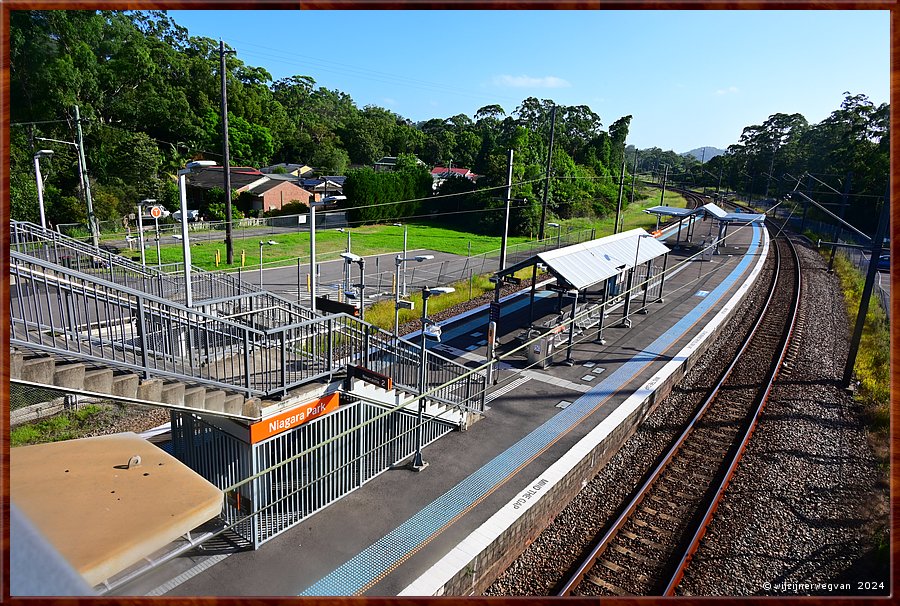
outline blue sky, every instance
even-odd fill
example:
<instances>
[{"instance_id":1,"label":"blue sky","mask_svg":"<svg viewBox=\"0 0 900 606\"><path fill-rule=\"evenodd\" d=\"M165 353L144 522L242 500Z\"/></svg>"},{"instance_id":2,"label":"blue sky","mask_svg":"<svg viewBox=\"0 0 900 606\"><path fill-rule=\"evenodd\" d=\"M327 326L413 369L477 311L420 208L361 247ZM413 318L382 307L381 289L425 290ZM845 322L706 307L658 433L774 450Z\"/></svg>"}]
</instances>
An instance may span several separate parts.
<instances>
[{"instance_id":1,"label":"blue sky","mask_svg":"<svg viewBox=\"0 0 900 606\"><path fill-rule=\"evenodd\" d=\"M226 41L245 63L266 68L275 79L295 75L311 75L318 85L348 93L360 107L377 104L415 121L464 113L471 117L481 106L497 103L510 113L529 95L567 105L587 105L601 117L604 128L623 115L633 115L628 142L642 148L656 146L681 152L703 146L724 148L738 140L744 126L759 124L773 113L800 113L815 124L839 107L845 91L867 95L875 103L889 102L889 11L244 11L170 11L169 15L192 34Z\"/></svg>"}]
</instances>

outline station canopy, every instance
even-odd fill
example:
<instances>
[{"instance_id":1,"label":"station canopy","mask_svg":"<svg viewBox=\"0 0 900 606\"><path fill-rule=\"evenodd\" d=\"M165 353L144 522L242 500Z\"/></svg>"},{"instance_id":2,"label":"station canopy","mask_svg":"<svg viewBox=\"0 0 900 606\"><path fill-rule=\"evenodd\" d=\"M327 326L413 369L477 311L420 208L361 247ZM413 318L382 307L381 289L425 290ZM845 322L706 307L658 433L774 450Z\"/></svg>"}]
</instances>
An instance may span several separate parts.
<instances>
[{"instance_id":1,"label":"station canopy","mask_svg":"<svg viewBox=\"0 0 900 606\"><path fill-rule=\"evenodd\" d=\"M583 290L600 283L624 271L668 253L670 249L643 229L639 228L594 240L540 253L511 266L496 274L499 277L510 275L519 270L540 263L546 265L549 272L555 276L560 284L572 289Z\"/></svg>"},{"instance_id":2,"label":"station canopy","mask_svg":"<svg viewBox=\"0 0 900 606\"><path fill-rule=\"evenodd\" d=\"M750 223L754 222L759 223L764 222L765 218L765 214L739 212L735 213L728 213L714 203L708 203L694 209L679 208L667 206L656 206L645 210L646 213L662 216L676 217L680 219L693 215L711 217L723 223Z\"/></svg>"}]
</instances>

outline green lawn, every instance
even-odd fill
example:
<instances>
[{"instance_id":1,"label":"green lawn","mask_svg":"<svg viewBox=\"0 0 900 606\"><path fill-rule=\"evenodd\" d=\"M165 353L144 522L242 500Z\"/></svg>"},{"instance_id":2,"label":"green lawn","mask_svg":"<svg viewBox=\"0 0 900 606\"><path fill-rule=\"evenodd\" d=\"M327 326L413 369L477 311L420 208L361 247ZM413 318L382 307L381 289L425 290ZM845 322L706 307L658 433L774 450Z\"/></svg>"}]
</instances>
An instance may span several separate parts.
<instances>
[{"instance_id":1,"label":"green lawn","mask_svg":"<svg viewBox=\"0 0 900 606\"><path fill-rule=\"evenodd\" d=\"M301 232L269 235L241 236L242 230L234 230L234 265L225 265L226 252L223 240L191 242L192 264L205 269L216 269L215 257L218 249L221 261L218 269L241 266L241 257L244 253L244 267L256 267L259 263L259 241L276 241L276 246L263 246L263 264L268 265L279 262L294 263L298 257L309 259L309 234ZM500 248L501 238L468 233L434 226L410 224L408 232L408 250L428 249L466 256L471 243L471 255L477 255ZM355 254L366 255L403 251L403 228L387 225L371 225L351 228L351 249ZM339 253L346 250L347 235L332 229L317 231L316 236L317 259L321 261L338 258ZM161 246L162 263L180 262L183 258L182 247L180 242ZM153 262L157 256L152 245L147 251L147 258ZM527 237L509 237L510 244L528 241ZM124 253L137 258L137 250Z\"/></svg>"},{"instance_id":2,"label":"green lawn","mask_svg":"<svg viewBox=\"0 0 900 606\"><path fill-rule=\"evenodd\" d=\"M657 216L642 212L647 208L663 204L675 207L684 208L687 202L681 194L666 189L664 203L660 201L660 189L645 189L649 196L643 200L636 200L634 204L627 204L628 198L623 195L624 230L643 228L648 231L655 229ZM556 221L562 225L563 233L567 230L596 229L596 238L612 235L615 218L615 212L609 216L601 219L576 218ZM548 227L545 230L545 236L550 237L556 235L556 228Z\"/></svg>"},{"instance_id":3,"label":"green lawn","mask_svg":"<svg viewBox=\"0 0 900 606\"><path fill-rule=\"evenodd\" d=\"M192 241L192 264L207 270L236 268L242 266L242 253L244 267L259 267L259 240L274 240L276 245L263 247L263 264L267 266L296 263L297 258L309 260L309 235L305 232L253 235L245 235L246 229L234 229L234 265L225 264L224 231L215 241ZM499 249L501 244L500 236L488 236L453 230L424 222L408 226L408 246L410 250L427 249L460 255L476 255ZM351 228L351 250L361 256L401 251L403 247L403 228L390 225L370 225ZM656 226L656 217L642 211L647 208L660 204L660 190L647 188L648 197L630 206L624 199L624 226L625 230L640 227L651 230ZM337 259L340 253L346 250L347 235L334 229L316 231L317 257L319 261ZM614 214L602 219L577 218L560 220L563 232L595 228L597 238L612 234L614 218ZM161 246L162 263L175 263L183 260L182 244L164 236L168 243ZM687 201L679 194L666 190L665 203L671 206L684 207ZM148 262L156 262L156 250L152 244L147 250ZM509 237L509 245L530 241L528 237ZM545 237L555 237L556 228L546 227ZM139 258L138 251L125 251L124 255ZM220 265L216 265L217 250L220 257Z\"/></svg>"}]
</instances>

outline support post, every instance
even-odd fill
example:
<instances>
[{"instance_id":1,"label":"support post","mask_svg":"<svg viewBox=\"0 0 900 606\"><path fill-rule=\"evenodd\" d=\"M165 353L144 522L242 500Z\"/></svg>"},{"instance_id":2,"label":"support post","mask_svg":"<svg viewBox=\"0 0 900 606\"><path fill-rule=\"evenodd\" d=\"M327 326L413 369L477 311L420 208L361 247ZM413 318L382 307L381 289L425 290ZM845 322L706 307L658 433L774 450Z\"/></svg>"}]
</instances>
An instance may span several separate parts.
<instances>
[{"instance_id":1,"label":"support post","mask_svg":"<svg viewBox=\"0 0 900 606\"><path fill-rule=\"evenodd\" d=\"M883 247L884 234L886 230L890 213L889 191L885 195L876 234L873 240L866 279L851 341L841 386L848 388L852 379L853 371L861 340L863 330L877 271L877 263Z\"/></svg>"},{"instance_id":2,"label":"support post","mask_svg":"<svg viewBox=\"0 0 900 606\"><path fill-rule=\"evenodd\" d=\"M576 290L570 315L570 323L567 348L567 355L564 363L568 366L574 366L574 361L572 358L572 351L574 339L575 320L577 308L578 299L580 291Z\"/></svg>"}]
</instances>

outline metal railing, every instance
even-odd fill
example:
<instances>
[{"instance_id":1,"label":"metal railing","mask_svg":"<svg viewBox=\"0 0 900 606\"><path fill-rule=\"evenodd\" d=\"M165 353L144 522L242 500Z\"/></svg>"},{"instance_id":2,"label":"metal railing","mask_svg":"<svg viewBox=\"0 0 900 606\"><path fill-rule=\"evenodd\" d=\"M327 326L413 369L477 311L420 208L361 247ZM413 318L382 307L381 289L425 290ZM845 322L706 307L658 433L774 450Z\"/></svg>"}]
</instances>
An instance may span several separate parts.
<instances>
[{"instance_id":1,"label":"metal railing","mask_svg":"<svg viewBox=\"0 0 900 606\"><path fill-rule=\"evenodd\" d=\"M252 396L268 397L286 394L292 388L332 374L350 364L358 364L392 377L397 384L418 395L417 370L423 362L426 368L426 391L438 389L428 397L480 411L480 396L485 387L485 376L429 351L421 352L419 347L346 314L301 319L282 306L258 307L265 298L255 293L224 299L189 308L170 300L12 250L10 254L10 336L12 344L94 363L106 363L142 373L145 377L160 376L230 388Z\"/></svg>"}]
</instances>

